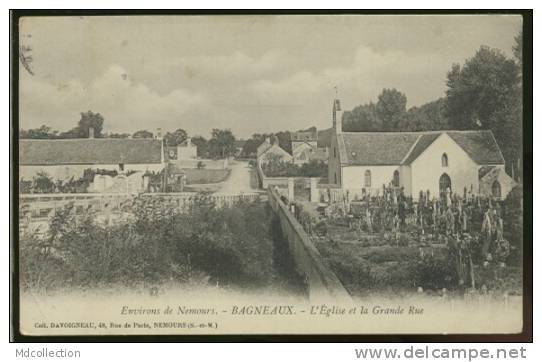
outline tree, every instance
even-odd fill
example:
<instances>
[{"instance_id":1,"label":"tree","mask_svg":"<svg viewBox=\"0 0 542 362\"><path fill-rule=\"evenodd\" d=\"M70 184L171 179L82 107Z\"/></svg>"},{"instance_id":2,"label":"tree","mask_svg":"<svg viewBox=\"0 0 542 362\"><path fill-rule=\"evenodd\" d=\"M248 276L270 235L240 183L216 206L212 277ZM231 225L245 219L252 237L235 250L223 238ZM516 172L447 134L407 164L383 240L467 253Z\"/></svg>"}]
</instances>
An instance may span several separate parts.
<instances>
[{"instance_id":1,"label":"tree","mask_svg":"<svg viewBox=\"0 0 542 362\"><path fill-rule=\"evenodd\" d=\"M258 146L262 143L265 138L263 134L256 133L251 136L251 138L247 139L243 147L242 154L246 157L256 157L257 149Z\"/></svg>"},{"instance_id":2,"label":"tree","mask_svg":"<svg viewBox=\"0 0 542 362\"><path fill-rule=\"evenodd\" d=\"M92 127L94 130L94 137L99 138L103 137L102 132L103 128L104 120L103 116L99 113L94 113L90 111L80 113L81 117L79 121L77 126L70 130L62 133L59 136L59 138L89 138L89 129Z\"/></svg>"},{"instance_id":3,"label":"tree","mask_svg":"<svg viewBox=\"0 0 542 362\"><path fill-rule=\"evenodd\" d=\"M405 95L394 88L390 89L383 89L382 93L378 96L378 101L376 105L376 113L382 125L382 129L385 131L391 131L395 129L398 121L404 114L406 110L407 99Z\"/></svg>"},{"instance_id":4,"label":"tree","mask_svg":"<svg viewBox=\"0 0 542 362\"><path fill-rule=\"evenodd\" d=\"M449 129L449 126L445 111L446 102L444 98L441 98L435 101L429 102L419 107L412 107L400 118L396 127L397 131L416 131L439 130Z\"/></svg>"},{"instance_id":5,"label":"tree","mask_svg":"<svg viewBox=\"0 0 542 362\"><path fill-rule=\"evenodd\" d=\"M115 138L122 139L129 138L130 136L130 134L128 133L111 133L107 135L106 136L106 137L111 138Z\"/></svg>"},{"instance_id":6,"label":"tree","mask_svg":"<svg viewBox=\"0 0 542 362\"><path fill-rule=\"evenodd\" d=\"M43 172L39 172L33 179L33 188L36 193L53 193L54 191L55 185L54 183L47 173Z\"/></svg>"},{"instance_id":7,"label":"tree","mask_svg":"<svg viewBox=\"0 0 542 362\"><path fill-rule=\"evenodd\" d=\"M516 59L520 68L521 68L523 64L522 61L523 39L523 33L521 30L520 32L515 38L515 44L513 47L513 52L514 56Z\"/></svg>"},{"instance_id":8,"label":"tree","mask_svg":"<svg viewBox=\"0 0 542 362\"><path fill-rule=\"evenodd\" d=\"M132 138L153 138L153 133L146 130L138 130L140 131L136 131L132 136Z\"/></svg>"},{"instance_id":9,"label":"tree","mask_svg":"<svg viewBox=\"0 0 542 362\"><path fill-rule=\"evenodd\" d=\"M463 129L488 129L492 131L504 155L508 168L517 163L521 156L522 118L522 106L520 80L520 68L515 61L506 57L500 50L482 46L472 58L468 59L462 67L455 63L447 76L446 107L446 113L452 128Z\"/></svg>"},{"instance_id":10,"label":"tree","mask_svg":"<svg viewBox=\"0 0 542 362\"><path fill-rule=\"evenodd\" d=\"M209 148L210 156L214 158L223 158L232 155L235 151L235 146L234 144L235 138L231 130L227 129L212 129L212 137L209 142Z\"/></svg>"},{"instance_id":11,"label":"tree","mask_svg":"<svg viewBox=\"0 0 542 362\"><path fill-rule=\"evenodd\" d=\"M50 129L52 128L43 124L41 127L35 129L23 130L20 131L19 138L24 139L54 139L58 137L58 131Z\"/></svg>"},{"instance_id":12,"label":"tree","mask_svg":"<svg viewBox=\"0 0 542 362\"><path fill-rule=\"evenodd\" d=\"M187 138L187 132L183 129L179 128L172 133L168 132L166 134L164 137L166 147L167 146L176 146L180 144L186 140Z\"/></svg>"},{"instance_id":13,"label":"tree","mask_svg":"<svg viewBox=\"0 0 542 362\"><path fill-rule=\"evenodd\" d=\"M278 144L282 149L291 154L292 153L291 144L291 139L290 132L288 131L280 131L272 135L278 140ZM316 127L311 127L309 130L315 129L312 131L316 132Z\"/></svg>"},{"instance_id":14,"label":"tree","mask_svg":"<svg viewBox=\"0 0 542 362\"><path fill-rule=\"evenodd\" d=\"M89 136L89 129L92 127L94 130L94 137L98 138L102 137L102 133L104 121L103 115L102 117L100 113L94 113L90 111L81 113L81 118L78 124L78 126L84 138Z\"/></svg>"},{"instance_id":15,"label":"tree","mask_svg":"<svg viewBox=\"0 0 542 362\"><path fill-rule=\"evenodd\" d=\"M342 129L347 132L368 132L380 130L380 121L378 118L376 110L376 104L372 103L357 106L350 111L344 111L342 119Z\"/></svg>"},{"instance_id":16,"label":"tree","mask_svg":"<svg viewBox=\"0 0 542 362\"><path fill-rule=\"evenodd\" d=\"M208 157L208 143L206 139L204 137L200 136L196 136L191 138L191 143L194 144L197 148L197 156L200 157Z\"/></svg>"}]
</instances>

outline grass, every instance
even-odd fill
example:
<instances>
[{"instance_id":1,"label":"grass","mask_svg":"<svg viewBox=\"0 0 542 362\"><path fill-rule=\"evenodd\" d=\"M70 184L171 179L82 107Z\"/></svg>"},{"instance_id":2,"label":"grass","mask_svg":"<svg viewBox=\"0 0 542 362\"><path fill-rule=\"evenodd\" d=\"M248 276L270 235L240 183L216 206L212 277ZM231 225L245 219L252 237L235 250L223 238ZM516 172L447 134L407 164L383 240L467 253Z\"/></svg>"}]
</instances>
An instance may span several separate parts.
<instances>
[{"instance_id":1,"label":"grass","mask_svg":"<svg viewBox=\"0 0 542 362\"><path fill-rule=\"evenodd\" d=\"M364 296L378 294L390 289L394 293L415 293L419 286L430 293L435 292L445 287L449 290L460 290L455 269L455 263L444 244L434 244L430 246L424 243L418 244L412 241L397 246L390 235L356 233L343 226L335 225L328 225L328 238L315 239L315 245L320 252L325 262L337 275L348 291L355 296ZM488 266L474 265L476 289L484 285L493 295L501 295L506 292L510 295L522 295L522 271L521 267L492 263Z\"/></svg>"}]
</instances>

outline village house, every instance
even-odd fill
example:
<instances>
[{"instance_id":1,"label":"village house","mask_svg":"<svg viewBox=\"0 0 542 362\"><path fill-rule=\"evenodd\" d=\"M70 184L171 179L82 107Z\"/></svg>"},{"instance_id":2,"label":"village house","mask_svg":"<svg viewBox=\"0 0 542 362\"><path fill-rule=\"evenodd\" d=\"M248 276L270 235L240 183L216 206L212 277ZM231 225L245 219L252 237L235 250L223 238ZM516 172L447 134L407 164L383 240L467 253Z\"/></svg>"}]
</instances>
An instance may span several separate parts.
<instances>
[{"instance_id":1,"label":"village house","mask_svg":"<svg viewBox=\"0 0 542 362\"><path fill-rule=\"evenodd\" d=\"M190 137L189 137L177 146L166 146L166 158L168 161L177 160L188 160L197 159L197 146L192 143Z\"/></svg>"},{"instance_id":2,"label":"village house","mask_svg":"<svg viewBox=\"0 0 542 362\"><path fill-rule=\"evenodd\" d=\"M300 131L291 133L291 145L293 150L297 148L302 145L308 145L315 148L317 147L317 130L309 130L307 131Z\"/></svg>"},{"instance_id":3,"label":"village house","mask_svg":"<svg viewBox=\"0 0 542 362\"><path fill-rule=\"evenodd\" d=\"M292 162L292 155L291 155L279 146L276 136L272 138L267 138L258 146L257 151L257 161L260 165L267 162L271 160L276 160L286 162Z\"/></svg>"},{"instance_id":4,"label":"village house","mask_svg":"<svg viewBox=\"0 0 542 362\"><path fill-rule=\"evenodd\" d=\"M313 160L323 161L327 162L328 154L328 145L325 140L319 141L319 136L324 132L315 130L301 131L291 133L291 143L293 162L296 164L302 164L307 163Z\"/></svg>"},{"instance_id":5,"label":"village house","mask_svg":"<svg viewBox=\"0 0 542 362\"><path fill-rule=\"evenodd\" d=\"M334 133L332 134L328 162L328 175L329 183L334 184L352 195L375 194L382 192L383 185L403 190L406 195L417 196L420 191L429 191L431 195L438 195L448 190L462 196L465 190L474 194L492 195L498 198L504 198L515 185L515 181L506 174L504 158L491 131L485 130L463 131L393 132L342 132L341 120L342 114L339 99L334 99L332 116Z\"/></svg>"},{"instance_id":6,"label":"village house","mask_svg":"<svg viewBox=\"0 0 542 362\"><path fill-rule=\"evenodd\" d=\"M91 129L89 138L83 139L20 139L19 144L19 179L30 180L40 172L44 172L55 181L82 177L86 169L96 169L116 171L121 174L128 171L159 172L164 168L164 156L163 143L161 139L130 139L94 138Z\"/></svg>"}]
</instances>

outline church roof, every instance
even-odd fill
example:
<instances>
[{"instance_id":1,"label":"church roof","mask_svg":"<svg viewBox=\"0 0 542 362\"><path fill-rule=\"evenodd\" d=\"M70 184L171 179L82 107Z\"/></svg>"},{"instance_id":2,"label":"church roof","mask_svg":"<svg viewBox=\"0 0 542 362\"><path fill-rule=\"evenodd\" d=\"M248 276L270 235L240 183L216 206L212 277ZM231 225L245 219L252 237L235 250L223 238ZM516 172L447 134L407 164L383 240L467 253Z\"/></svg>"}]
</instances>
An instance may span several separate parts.
<instances>
[{"instance_id":1,"label":"church roof","mask_svg":"<svg viewBox=\"0 0 542 362\"><path fill-rule=\"evenodd\" d=\"M391 165L410 164L420 156L438 137L445 133L449 135L475 162L481 165L492 164L504 164L504 159L491 131L439 131L417 132L346 132L338 135L339 154L342 164L357 165Z\"/></svg>"},{"instance_id":2,"label":"church roof","mask_svg":"<svg viewBox=\"0 0 542 362\"><path fill-rule=\"evenodd\" d=\"M346 132L338 135L339 152L341 163L353 165L399 165L416 141L419 135L414 133L390 132Z\"/></svg>"},{"instance_id":3,"label":"church roof","mask_svg":"<svg viewBox=\"0 0 542 362\"><path fill-rule=\"evenodd\" d=\"M102 138L83 138L79 139L59 139L49 140L41 139L37 140L23 139L19 140L19 159L20 165L52 165L85 164L116 164L120 163L133 164L150 164L162 162L162 140L156 139L124 139Z\"/></svg>"},{"instance_id":4,"label":"church roof","mask_svg":"<svg viewBox=\"0 0 542 362\"><path fill-rule=\"evenodd\" d=\"M410 164L416 159L442 134L440 133L430 133L426 134L419 135L417 140L414 145L412 149L407 156L402 162L404 164Z\"/></svg>"},{"instance_id":5,"label":"church roof","mask_svg":"<svg viewBox=\"0 0 542 362\"><path fill-rule=\"evenodd\" d=\"M475 162L479 164L504 164L504 158L500 149L494 137L492 132L488 130L482 131L451 131L446 133L460 146L464 149Z\"/></svg>"}]
</instances>

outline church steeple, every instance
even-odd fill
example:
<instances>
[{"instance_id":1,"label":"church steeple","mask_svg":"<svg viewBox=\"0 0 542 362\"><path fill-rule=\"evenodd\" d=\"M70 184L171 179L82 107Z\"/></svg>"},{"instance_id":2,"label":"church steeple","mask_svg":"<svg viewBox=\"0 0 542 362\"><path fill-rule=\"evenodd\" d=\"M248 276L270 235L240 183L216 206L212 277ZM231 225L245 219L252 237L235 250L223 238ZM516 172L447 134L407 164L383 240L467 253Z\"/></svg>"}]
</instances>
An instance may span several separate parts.
<instances>
[{"instance_id":1,"label":"church steeple","mask_svg":"<svg viewBox=\"0 0 542 362\"><path fill-rule=\"evenodd\" d=\"M335 98L333 102L332 116L333 124L333 129L334 127L336 133L338 134L342 132L342 115L343 113L341 107L340 101L338 97L338 89L339 88L335 87Z\"/></svg>"}]
</instances>

